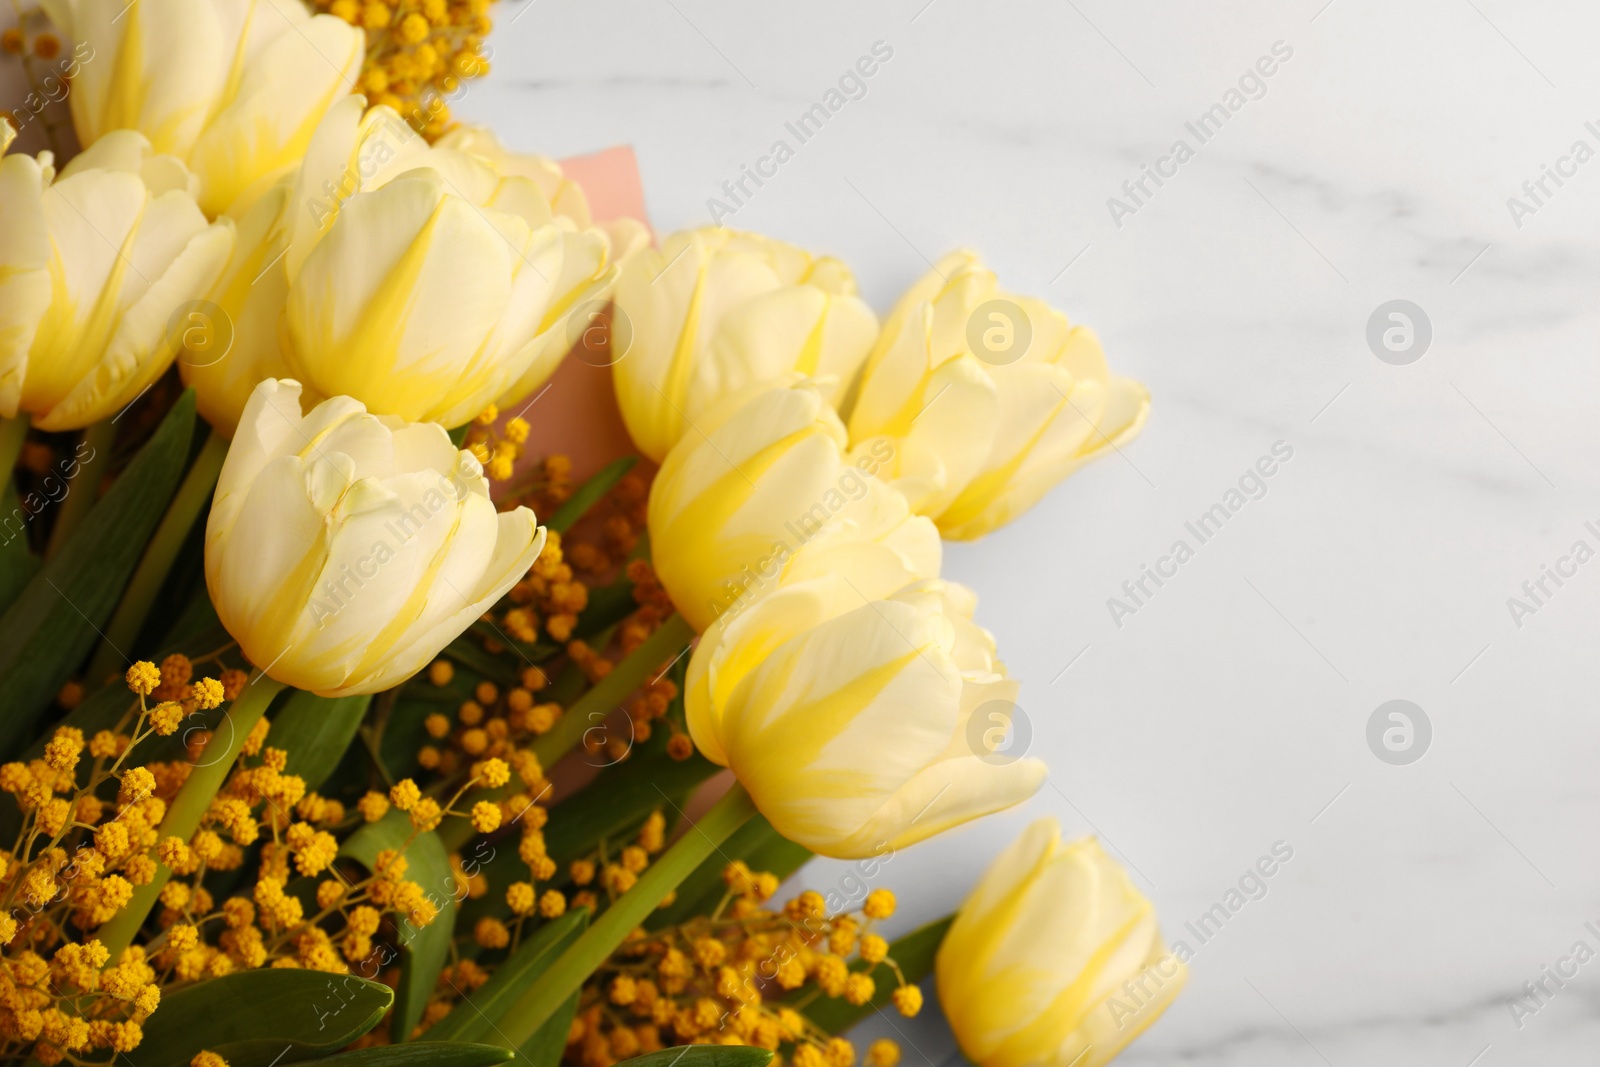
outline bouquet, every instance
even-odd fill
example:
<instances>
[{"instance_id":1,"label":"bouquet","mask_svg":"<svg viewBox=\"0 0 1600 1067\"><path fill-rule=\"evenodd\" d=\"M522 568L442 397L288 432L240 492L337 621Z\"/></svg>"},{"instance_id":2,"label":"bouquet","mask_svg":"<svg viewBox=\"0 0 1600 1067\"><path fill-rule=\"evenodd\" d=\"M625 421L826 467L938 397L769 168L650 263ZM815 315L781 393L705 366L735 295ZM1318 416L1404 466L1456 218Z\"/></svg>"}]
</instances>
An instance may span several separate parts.
<instances>
[{"instance_id":1,"label":"bouquet","mask_svg":"<svg viewBox=\"0 0 1600 1067\"><path fill-rule=\"evenodd\" d=\"M7 119L0 170L0 661L0 1059L168 1067L581 1065L895 1067L901 1048L886 1038L859 1050L847 1034L865 1016L916 1016L929 976L964 1053L986 1067L1105 1064L1158 1016L1184 984L1184 953L1167 950L1150 903L1091 838L1064 844L1050 819L1036 824L998 858L957 913L888 939L896 902L881 873L894 851L1027 799L1044 783L1044 765L1006 747L1016 691L968 589L940 577L942 539L975 539L1017 518L1080 465L1131 441L1149 408L1143 386L1111 374L1097 336L1040 300L1004 290L975 253L951 253L879 319L842 262L754 234L706 226L655 239L642 220L597 210L573 173L452 118L447 101L487 69L487 0L50 0L0 37L37 91ZM838 891L785 893L782 885L815 854L857 861ZM608 413L627 430L629 454L596 464L598 428ZM605 391L588 396L567 369L587 369ZM11 152L18 131L50 147Z\"/></svg>"}]
</instances>

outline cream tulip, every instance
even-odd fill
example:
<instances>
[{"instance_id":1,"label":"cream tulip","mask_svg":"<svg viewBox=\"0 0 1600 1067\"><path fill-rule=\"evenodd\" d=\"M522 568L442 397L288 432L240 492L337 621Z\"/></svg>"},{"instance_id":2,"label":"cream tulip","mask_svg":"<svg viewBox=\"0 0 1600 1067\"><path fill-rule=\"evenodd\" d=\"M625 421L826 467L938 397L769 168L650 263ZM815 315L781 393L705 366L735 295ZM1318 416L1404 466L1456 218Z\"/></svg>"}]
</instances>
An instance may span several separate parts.
<instances>
[{"instance_id":1,"label":"cream tulip","mask_svg":"<svg viewBox=\"0 0 1600 1067\"><path fill-rule=\"evenodd\" d=\"M299 383L288 379L262 381L247 404L221 472L206 531L205 565L207 585L218 616L250 661L289 686L329 696L376 692L397 685L425 666L526 574L544 545L545 533L525 506L496 515L479 462L454 447L441 426L373 415L349 397L335 397L302 414Z\"/></svg>"},{"instance_id":2,"label":"cream tulip","mask_svg":"<svg viewBox=\"0 0 1600 1067\"><path fill-rule=\"evenodd\" d=\"M939 548L931 527L901 529L909 515L897 492L872 476L885 459L864 454L852 462L844 456L845 431L815 382L735 394L702 416L697 432L683 439L666 458L653 483L647 512L654 569L682 615L702 632L724 611L763 593L802 547L815 539L828 544L833 530L869 526L874 538L901 546L919 577L938 574Z\"/></svg>"},{"instance_id":3,"label":"cream tulip","mask_svg":"<svg viewBox=\"0 0 1600 1067\"><path fill-rule=\"evenodd\" d=\"M257 384L266 379L285 377L290 373L280 323L289 285L284 264L290 229L289 216L297 203L292 175L276 182L245 204L242 200L228 212L237 227L233 253L203 303L189 311L189 321L180 339L177 363L184 382L195 389L198 411L221 436L230 438Z\"/></svg>"},{"instance_id":4,"label":"cream tulip","mask_svg":"<svg viewBox=\"0 0 1600 1067\"><path fill-rule=\"evenodd\" d=\"M234 237L231 221L209 224L195 203L193 176L173 157L155 154L142 134L119 130L97 141L56 174L50 152L34 157L10 155L0 161L0 415L9 418L23 410L41 430L74 430L115 415L164 373L174 357L173 317L207 291L228 257Z\"/></svg>"},{"instance_id":5,"label":"cream tulip","mask_svg":"<svg viewBox=\"0 0 1600 1067\"><path fill-rule=\"evenodd\" d=\"M879 545L830 553L832 564L777 588L736 613L725 614L695 648L686 678L686 715L693 742L707 758L732 770L761 812L782 835L825 856L855 858L884 854L1028 798L1042 785L1047 771L1038 760L997 757L987 726L994 701L1010 705L1017 689L996 657L992 637L970 621L975 599L963 586L929 579L893 589L905 572Z\"/></svg>"},{"instance_id":6,"label":"cream tulip","mask_svg":"<svg viewBox=\"0 0 1600 1067\"><path fill-rule=\"evenodd\" d=\"M527 178L538 186L556 215L570 219L579 230L596 227L605 232L610 241L613 260L621 267L634 254L648 246L650 239L649 229L639 220L629 216L597 223L593 218L588 199L581 185L566 177L560 164L544 156L513 152L505 147L489 127L463 125L455 128L435 142L436 147L461 151L481 159L503 175Z\"/></svg>"},{"instance_id":7,"label":"cream tulip","mask_svg":"<svg viewBox=\"0 0 1600 1067\"><path fill-rule=\"evenodd\" d=\"M620 324L613 327L613 340L632 336L625 352L614 352L613 376L620 409L631 437L642 453L657 462L723 397L792 373L820 378L829 402L837 404L870 349L877 331L877 319L856 294L855 278L837 259L813 257L793 246L753 234L707 227L670 235L659 250L646 250L629 261L618 283L616 299Z\"/></svg>"},{"instance_id":8,"label":"cream tulip","mask_svg":"<svg viewBox=\"0 0 1600 1067\"><path fill-rule=\"evenodd\" d=\"M132 0L126 5L98 0L45 0L46 11L78 49L89 48L68 100L80 141L88 146L115 129L135 129L148 137L156 151L181 157L200 178L199 203L210 217L220 214L253 183L300 160L320 119L354 87L364 56L364 32L329 14L313 15L301 0Z\"/></svg>"},{"instance_id":9,"label":"cream tulip","mask_svg":"<svg viewBox=\"0 0 1600 1067\"><path fill-rule=\"evenodd\" d=\"M1097 336L1040 300L1005 292L974 253L958 252L946 257L899 300L865 365L848 419L852 448L871 449L880 439L894 442L897 462L890 476L920 513L933 517L946 538L973 540L1020 516L1081 465L1126 444L1141 430L1150 405L1147 390L1135 381L1111 376Z\"/></svg>"},{"instance_id":10,"label":"cream tulip","mask_svg":"<svg viewBox=\"0 0 1600 1067\"><path fill-rule=\"evenodd\" d=\"M323 396L354 396L373 411L458 427L494 404L516 403L544 383L571 346L566 327L571 312L605 298L616 275L606 234L554 215L543 193L531 179L503 175L477 157L455 149L429 147L388 107L362 113L361 97L337 104L317 132L297 180L298 201L284 264L289 284L285 314L288 363L297 377Z\"/></svg>"},{"instance_id":11,"label":"cream tulip","mask_svg":"<svg viewBox=\"0 0 1600 1067\"><path fill-rule=\"evenodd\" d=\"M1090 837L1062 845L1056 820L1047 818L1033 824L995 860L961 908L942 943L935 963L940 1003L965 1056L980 1067L1098 1067L1109 1062L1162 1014L1187 981L1187 966L1164 946L1152 904L1134 887L1125 871Z\"/></svg>"}]
</instances>

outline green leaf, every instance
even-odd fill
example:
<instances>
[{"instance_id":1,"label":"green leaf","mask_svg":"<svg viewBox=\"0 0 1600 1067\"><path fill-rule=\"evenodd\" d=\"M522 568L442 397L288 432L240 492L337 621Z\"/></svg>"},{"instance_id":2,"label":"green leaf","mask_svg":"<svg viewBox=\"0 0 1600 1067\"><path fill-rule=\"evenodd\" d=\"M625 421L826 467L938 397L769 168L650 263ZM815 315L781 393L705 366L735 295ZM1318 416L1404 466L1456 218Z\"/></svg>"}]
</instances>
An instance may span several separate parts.
<instances>
[{"instance_id":1,"label":"green leaf","mask_svg":"<svg viewBox=\"0 0 1600 1067\"><path fill-rule=\"evenodd\" d=\"M457 910L458 887L443 843L435 832L418 833L404 853L408 865L406 879L419 883L428 897L440 910L431 923L421 928L402 918L398 937L403 948L400 982L395 997L392 1036L397 1043L405 1041L420 1019L449 954ZM380 851L400 849L413 832L408 815L392 809L380 821L363 826L344 843L340 852L373 869Z\"/></svg>"},{"instance_id":2,"label":"green leaf","mask_svg":"<svg viewBox=\"0 0 1600 1067\"><path fill-rule=\"evenodd\" d=\"M637 456L627 456L613 462L587 480L544 523L548 528L563 534L608 493L637 462Z\"/></svg>"},{"instance_id":3,"label":"green leaf","mask_svg":"<svg viewBox=\"0 0 1600 1067\"><path fill-rule=\"evenodd\" d=\"M880 964L884 974L877 975L875 994L867 1004L856 1006L841 998L821 998L805 1009L804 1014L821 1029L832 1034L842 1034L877 1009L894 1010L889 1007L896 984L892 971ZM954 917L948 916L914 930L891 943L888 955L899 967L907 982L914 985L932 972L937 951ZM858 960L850 969L855 971L868 970L870 966Z\"/></svg>"},{"instance_id":4,"label":"green leaf","mask_svg":"<svg viewBox=\"0 0 1600 1067\"><path fill-rule=\"evenodd\" d=\"M389 1007L394 996L385 985L357 977L302 969L270 968L239 972L194 984L164 996L158 1009L143 1025L143 1037L134 1061L141 1067L186 1067L193 1056L206 1049L217 1053L232 1067L266 1067L275 1062L296 1062L338 1050L375 1027Z\"/></svg>"},{"instance_id":5,"label":"green leaf","mask_svg":"<svg viewBox=\"0 0 1600 1067\"><path fill-rule=\"evenodd\" d=\"M599 782L560 805L544 830L548 854L562 867L593 849L602 838L614 841L636 828L652 811L663 807L669 819L674 813L673 804L722 768L696 754L687 760L678 761L664 755L651 759L631 759L607 773Z\"/></svg>"},{"instance_id":6,"label":"green leaf","mask_svg":"<svg viewBox=\"0 0 1600 1067\"><path fill-rule=\"evenodd\" d=\"M420 1041L359 1049L316 1060L316 1064L331 1067L490 1067L511 1060L515 1054L512 1050L492 1045L435 1041Z\"/></svg>"},{"instance_id":7,"label":"green leaf","mask_svg":"<svg viewBox=\"0 0 1600 1067\"><path fill-rule=\"evenodd\" d=\"M654 930L681 923L692 917L710 914L720 901L726 889L721 873L732 859L744 860L753 872L772 872L782 881L795 872L814 855L811 851L786 839L774 829L764 816L758 814L730 838L715 854L700 865L679 887L673 904L652 914L645 924L647 929Z\"/></svg>"},{"instance_id":8,"label":"green leaf","mask_svg":"<svg viewBox=\"0 0 1600 1067\"><path fill-rule=\"evenodd\" d=\"M561 1063L578 1005L579 994L575 993L558 1008L553 1015L526 1041L519 1047L518 1052L535 1067L557 1067ZM554 962L553 955L546 963Z\"/></svg>"},{"instance_id":9,"label":"green leaf","mask_svg":"<svg viewBox=\"0 0 1600 1067\"><path fill-rule=\"evenodd\" d=\"M0 611L9 606L39 571L40 561L29 552L26 534L28 514L21 508L14 481L8 478L0 498Z\"/></svg>"},{"instance_id":10,"label":"green leaf","mask_svg":"<svg viewBox=\"0 0 1600 1067\"><path fill-rule=\"evenodd\" d=\"M625 571L609 584L589 591L587 606L580 614L573 635L586 641L603 630L620 622L638 607L633 596L634 584Z\"/></svg>"},{"instance_id":11,"label":"green leaf","mask_svg":"<svg viewBox=\"0 0 1600 1067\"><path fill-rule=\"evenodd\" d=\"M510 687L520 684L521 661L513 662L509 659L493 655L484 648L474 633L470 631L458 637L447 646L441 655L473 670L503 687Z\"/></svg>"},{"instance_id":12,"label":"green leaf","mask_svg":"<svg viewBox=\"0 0 1600 1067\"><path fill-rule=\"evenodd\" d=\"M535 1067L558 1067L562 1058L578 1004L579 994L575 993L556 1010L551 1016L519 1049L519 1053Z\"/></svg>"},{"instance_id":13,"label":"green leaf","mask_svg":"<svg viewBox=\"0 0 1600 1067\"><path fill-rule=\"evenodd\" d=\"M464 996L448 1015L425 1033L430 1040L473 1041L491 1038L495 1035L495 1025L515 1003L528 986L588 927L589 910L580 906L543 926L495 969L492 977L476 993Z\"/></svg>"},{"instance_id":14,"label":"green leaf","mask_svg":"<svg viewBox=\"0 0 1600 1067\"><path fill-rule=\"evenodd\" d=\"M0 619L0 630L7 638L0 646L0 691L6 695L7 713L0 717L0 752L9 752L21 737L29 736L37 714L81 665L100 635L183 473L194 424L194 392L186 390L145 445L56 554L28 584Z\"/></svg>"},{"instance_id":15,"label":"green leaf","mask_svg":"<svg viewBox=\"0 0 1600 1067\"><path fill-rule=\"evenodd\" d=\"M691 1045L671 1048L621 1061L615 1067L675 1067L764 1067L772 1061L774 1052L751 1046Z\"/></svg>"},{"instance_id":16,"label":"green leaf","mask_svg":"<svg viewBox=\"0 0 1600 1067\"><path fill-rule=\"evenodd\" d=\"M309 692L294 691L272 719L269 734L271 747L287 750L288 758L285 773L301 776L308 791L317 790L333 771L356 735L371 701L371 696L354 696L334 698L319 697Z\"/></svg>"}]
</instances>

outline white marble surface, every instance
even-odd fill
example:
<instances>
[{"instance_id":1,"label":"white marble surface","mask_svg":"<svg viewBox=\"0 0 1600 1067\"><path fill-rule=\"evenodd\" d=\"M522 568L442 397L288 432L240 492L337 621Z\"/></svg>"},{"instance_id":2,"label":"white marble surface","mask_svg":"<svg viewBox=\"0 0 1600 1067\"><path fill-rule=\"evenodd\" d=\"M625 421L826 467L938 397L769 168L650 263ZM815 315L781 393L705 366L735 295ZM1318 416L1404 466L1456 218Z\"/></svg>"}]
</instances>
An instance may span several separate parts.
<instances>
[{"instance_id":1,"label":"white marble surface","mask_svg":"<svg viewBox=\"0 0 1600 1067\"><path fill-rule=\"evenodd\" d=\"M1519 1030L1505 1002L1600 922L1595 644L1600 562L1592 562L1517 629L1505 601L1568 549L1600 511L1596 490L1600 159L1588 163L1518 228L1505 201L1566 151L1600 113L1600 14L1591 5L1490 0L1242 2L892 0L763 5L712 0L508 0L495 39L495 73L458 107L523 148L561 156L624 141L637 147L654 224L667 229L709 221L706 202L881 39L894 58L729 221L843 256L880 308L943 251L967 243L985 252L1013 288L1045 294L1100 331L1116 367L1149 383L1156 406L1135 446L1084 471L1011 529L949 553L949 572L972 585L1013 669L1053 784L1023 809L910 850L884 872L905 903L901 926L949 910L985 862L1031 818L1052 812L1073 832L1097 831L1138 873L1176 938L1279 839L1295 856L1195 959L1190 989L1120 1061L1132 1065L1579 1065L1600 1059L1600 961L1592 962ZM1294 447L1293 461L1120 630L1105 603L1279 439ZM1294 50L1255 98L1119 230L1105 201L1171 146L1277 40ZM1380 763L1364 739L1369 714L1392 697L1416 701L1434 724L1430 751L1409 767ZM1432 348L1408 367L1380 363L1364 340L1368 315L1394 297L1417 302L1432 320ZM944 1061L950 1037L930 1018L907 1030L907 1064ZM839 871L818 863L806 879L826 887Z\"/></svg>"}]
</instances>

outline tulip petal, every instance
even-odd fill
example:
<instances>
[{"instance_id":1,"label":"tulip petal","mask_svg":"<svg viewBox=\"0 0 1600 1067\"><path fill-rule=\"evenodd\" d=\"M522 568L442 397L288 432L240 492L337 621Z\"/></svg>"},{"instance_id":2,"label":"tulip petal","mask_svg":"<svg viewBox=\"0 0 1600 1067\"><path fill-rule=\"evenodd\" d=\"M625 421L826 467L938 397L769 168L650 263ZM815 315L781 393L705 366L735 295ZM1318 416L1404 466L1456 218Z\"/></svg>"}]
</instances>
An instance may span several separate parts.
<instances>
[{"instance_id":1,"label":"tulip petal","mask_svg":"<svg viewBox=\"0 0 1600 1067\"><path fill-rule=\"evenodd\" d=\"M901 600L868 603L792 638L740 682L730 701L740 709L724 720L722 734L730 764L761 810L785 836L824 854L844 858L869 855L905 828L874 817L945 748L959 717L960 679L942 651L948 636L939 616Z\"/></svg>"},{"instance_id":2,"label":"tulip petal","mask_svg":"<svg viewBox=\"0 0 1600 1067\"><path fill-rule=\"evenodd\" d=\"M532 512L526 507L498 515L498 529L493 556L474 590L448 589L441 592L440 604L448 604L443 595L452 593L460 607L392 651L389 660L378 672L355 687L341 690L344 694L375 692L391 687L422 668L443 648L497 602L509 589L526 575L544 546L546 530L538 526Z\"/></svg>"},{"instance_id":3,"label":"tulip petal","mask_svg":"<svg viewBox=\"0 0 1600 1067\"><path fill-rule=\"evenodd\" d=\"M38 163L30 157L9 155L0 160L0 415L8 419L16 415L28 366L28 357L38 326L51 301L50 240L42 204L45 177Z\"/></svg>"},{"instance_id":4,"label":"tulip petal","mask_svg":"<svg viewBox=\"0 0 1600 1067\"><path fill-rule=\"evenodd\" d=\"M338 222L313 250L291 287L285 318L293 345L290 364L323 394L359 394L370 407L416 421L426 418L453 387L506 308L511 292L510 258L516 253L476 207L446 193L439 178L425 170L398 179L374 192L353 197L340 210Z\"/></svg>"},{"instance_id":5,"label":"tulip petal","mask_svg":"<svg viewBox=\"0 0 1600 1067\"><path fill-rule=\"evenodd\" d=\"M112 130L129 129L143 132L157 152L185 157L202 129L225 77L228 48L214 7L185 0L142 0L124 5L84 0L65 0L61 6L70 6L71 34L76 42L90 42L90 58L80 63L68 100L80 141L90 145Z\"/></svg>"},{"instance_id":6,"label":"tulip petal","mask_svg":"<svg viewBox=\"0 0 1600 1067\"><path fill-rule=\"evenodd\" d=\"M274 36L241 72L235 90L223 100L194 145L188 161L202 181L201 204L208 214L220 214L254 181L285 166L298 162L305 154L316 126L336 101L350 92L360 70L365 47L362 31L331 15L318 15L295 27L288 24L278 5L262 2L255 5L253 20Z\"/></svg>"}]
</instances>

